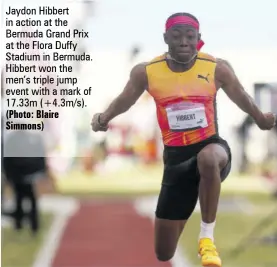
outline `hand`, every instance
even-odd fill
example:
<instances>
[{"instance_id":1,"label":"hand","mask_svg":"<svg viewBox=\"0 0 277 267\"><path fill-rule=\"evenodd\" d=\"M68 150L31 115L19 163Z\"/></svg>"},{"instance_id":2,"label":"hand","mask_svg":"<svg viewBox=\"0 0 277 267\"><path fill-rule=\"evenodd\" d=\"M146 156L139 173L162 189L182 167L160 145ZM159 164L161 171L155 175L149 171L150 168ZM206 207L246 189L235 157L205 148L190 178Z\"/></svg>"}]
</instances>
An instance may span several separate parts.
<instances>
[{"instance_id":1,"label":"hand","mask_svg":"<svg viewBox=\"0 0 277 267\"><path fill-rule=\"evenodd\" d=\"M108 124L105 124L101 122L101 114L103 113L96 113L93 117L91 122L92 130L95 132L102 131L106 132L107 131L109 127Z\"/></svg>"},{"instance_id":2,"label":"hand","mask_svg":"<svg viewBox=\"0 0 277 267\"><path fill-rule=\"evenodd\" d=\"M258 122L257 123L258 127L262 130L269 130L273 128L276 124L276 115L272 113L264 113L263 119Z\"/></svg>"}]
</instances>

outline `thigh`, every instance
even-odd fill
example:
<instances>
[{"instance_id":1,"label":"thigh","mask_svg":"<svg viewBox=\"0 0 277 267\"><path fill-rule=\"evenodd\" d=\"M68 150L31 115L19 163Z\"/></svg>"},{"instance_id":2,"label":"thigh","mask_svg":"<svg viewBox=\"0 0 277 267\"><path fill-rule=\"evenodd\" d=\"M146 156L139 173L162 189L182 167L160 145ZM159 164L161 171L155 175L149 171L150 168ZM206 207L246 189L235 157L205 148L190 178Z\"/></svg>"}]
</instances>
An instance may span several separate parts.
<instances>
[{"instance_id":1,"label":"thigh","mask_svg":"<svg viewBox=\"0 0 277 267\"><path fill-rule=\"evenodd\" d=\"M195 157L179 164L173 165L167 165L165 164L161 188L158 200L156 212L156 217L161 219L178 220L187 220L190 216L194 209L198 198L199 177L197 177L197 162Z\"/></svg>"},{"instance_id":2,"label":"thigh","mask_svg":"<svg viewBox=\"0 0 277 267\"><path fill-rule=\"evenodd\" d=\"M21 184L16 183L14 184L13 185L14 192L15 196L16 210L16 212L22 213L21 212L23 208L23 202L24 196L23 189Z\"/></svg>"},{"instance_id":3,"label":"thigh","mask_svg":"<svg viewBox=\"0 0 277 267\"><path fill-rule=\"evenodd\" d=\"M13 183L12 186L16 199L18 197L22 197L22 188L21 184L15 183Z\"/></svg>"},{"instance_id":4,"label":"thigh","mask_svg":"<svg viewBox=\"0 0 277 267\"><path fill-rule=\"evenodd\" d=\"M23 188L23 192L26 197L28 197L33 196L34 192L33 188L33 184L28 182L29 183L24 183Z\"/></svg>"},{"instance_id":5,"label":"thigh","mask_svg":"<svg viewBox=\"0 0 277 267\"><path fill-rule=\"evenodd\" d=\"M162 185L158 200L156 211L156 217L160 219L177 220L187 220L191 215L196 205L198 197L198 191L199 183L195 176L193 177L183 177L188 180L182 184L174 185Z\"/></svg>"}]
</instances>

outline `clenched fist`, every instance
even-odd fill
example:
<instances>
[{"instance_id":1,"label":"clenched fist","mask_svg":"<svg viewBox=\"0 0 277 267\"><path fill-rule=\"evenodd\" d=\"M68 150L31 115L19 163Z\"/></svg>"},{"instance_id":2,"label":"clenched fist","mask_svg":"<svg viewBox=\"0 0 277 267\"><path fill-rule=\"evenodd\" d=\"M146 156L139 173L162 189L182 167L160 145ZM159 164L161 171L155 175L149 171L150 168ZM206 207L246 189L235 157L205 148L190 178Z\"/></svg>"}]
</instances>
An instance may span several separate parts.
<instances>
[{"instance_id":1,"label":"clenched fist","mask_svg":"<svg viewBox=\"0 0 277 267\"><path fill-rule=\"evenodd\" d=\"M96 113L93 117L91 122L92 130L95 132L102 131L106 132L107 131L109 127L108 124L103 124L101 121L101 114L103 113Z\"/></svg>"},{"instance_id":2,"label":"clenched fist","mask_svg":"<svg viewBox=\"0 0 277 267\"><path fill-rule=\"evenodd\" d=\"M273 128L276 124L276 114L270 113L265 113L264 116L264 118L258 122L257 123L258 127L262 130L269 130Z\"/></svg>"}]
</instances>

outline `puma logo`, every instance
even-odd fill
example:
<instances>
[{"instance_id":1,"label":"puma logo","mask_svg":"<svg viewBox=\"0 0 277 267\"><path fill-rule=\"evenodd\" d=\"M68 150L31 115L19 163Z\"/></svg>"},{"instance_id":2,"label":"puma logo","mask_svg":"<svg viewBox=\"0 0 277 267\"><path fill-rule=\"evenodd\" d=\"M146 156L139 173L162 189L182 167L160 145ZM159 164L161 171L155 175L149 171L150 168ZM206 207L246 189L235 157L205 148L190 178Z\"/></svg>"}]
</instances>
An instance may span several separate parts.
<instances>
[{"instance_id":1,"label":"puma logo","mask_svg":"<svg viewBox=\"0 0 277 267\"><path fill-rule=\"evenodd\" d=\"M209 82L208 78L210 74L207 74L206 78L205 76L201 75L198 74L198 78L201 79L203 79L209 83Z\"/></svg>"}]
</instances>

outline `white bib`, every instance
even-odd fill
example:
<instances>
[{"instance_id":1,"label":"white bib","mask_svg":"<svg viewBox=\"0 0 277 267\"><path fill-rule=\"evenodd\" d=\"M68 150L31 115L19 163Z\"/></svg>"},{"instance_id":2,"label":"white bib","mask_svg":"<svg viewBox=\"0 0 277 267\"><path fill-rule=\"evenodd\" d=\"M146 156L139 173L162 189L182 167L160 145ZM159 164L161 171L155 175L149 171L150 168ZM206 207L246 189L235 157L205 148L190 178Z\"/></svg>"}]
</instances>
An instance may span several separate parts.
<instances>
[{"instance_id":1,"label":"white bib","mask_svg":"<svg viewBox=\"0 0 277 267\"><path fill-rule=\"evenodd\" d=\"M205 110L205 106L204 105L200 103L180 102L181 103L176 103L166 107L167 116L170 129L173 131L185 131L200 128L204 128L208 126Z\"/></svg>"}]
</instances>

